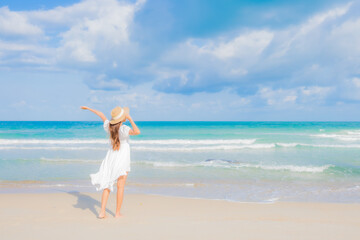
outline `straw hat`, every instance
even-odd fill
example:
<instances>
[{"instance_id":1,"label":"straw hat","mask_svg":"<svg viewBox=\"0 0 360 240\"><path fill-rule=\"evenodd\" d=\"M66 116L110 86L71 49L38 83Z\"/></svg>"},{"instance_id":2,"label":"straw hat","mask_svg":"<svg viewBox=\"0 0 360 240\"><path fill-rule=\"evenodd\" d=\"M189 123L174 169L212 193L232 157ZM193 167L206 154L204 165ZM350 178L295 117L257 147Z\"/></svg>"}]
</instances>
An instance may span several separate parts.
<instances>
[{"instance_id":1,"label":"straw hat","mask_svg":"<svg viewBox=\"0 0 360 240\"><path fill-rule=\"evenodd\" d=\"M118 106L117 105L111 112L112 119L110 120L110 124L115 124L125 120L126 113L129 114L129 109L128 107L124 107L122 108Z\"/></svg>"}]
</instances>

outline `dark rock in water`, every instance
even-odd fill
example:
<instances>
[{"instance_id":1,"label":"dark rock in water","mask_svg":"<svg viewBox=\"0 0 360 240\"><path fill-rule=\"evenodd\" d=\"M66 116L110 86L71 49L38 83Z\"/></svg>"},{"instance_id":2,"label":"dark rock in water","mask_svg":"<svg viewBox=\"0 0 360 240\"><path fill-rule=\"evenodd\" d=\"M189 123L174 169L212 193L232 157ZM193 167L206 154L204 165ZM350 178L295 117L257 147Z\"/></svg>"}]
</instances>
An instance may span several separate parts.
<instances>
[{"instance_id":1,"label":"dark rock in water","mask_svg":"<svg viewBox=\"0 0 360 240\"><path fill-rule=\"evenodd\" d=\"M205 160L205 162L211 162L217 160L215 159L209 159Z\"/></svg>"}]
</instances>

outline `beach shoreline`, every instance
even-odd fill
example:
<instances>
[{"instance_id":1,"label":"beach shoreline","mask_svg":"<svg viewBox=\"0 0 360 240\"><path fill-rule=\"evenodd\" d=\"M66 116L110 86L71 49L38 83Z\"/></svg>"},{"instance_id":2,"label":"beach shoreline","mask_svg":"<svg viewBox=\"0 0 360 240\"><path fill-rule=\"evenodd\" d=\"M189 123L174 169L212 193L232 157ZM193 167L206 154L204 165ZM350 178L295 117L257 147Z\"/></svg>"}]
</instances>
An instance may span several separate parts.
<instances>
[{"instance_id":1,"label":"beach shoreline","mask_svg":"<svg viewBox=\"0 0 360 240\"><path fill-rule=\"evenodd\" d=\"M360 147L360 122L356 123L276 122L171 122L139 122L143 134L131 138L131 172L127 180L127 193L139 193L191 197L210 199L223 199L244 202L266 202L275 200L286 201L337 202L347 203L360 201L360 172L358 160L358 154ZM108 136L99 122L1 122L0 157L0 192L14 193L18 191L33 192L44 192L69 191L92 192L95 188L91 185L89 174L97 173L108 148ZM17 189L24 186L28 189Z\"/></svg>"},{"instance_id":2,"label":"beach shoreline","mask_svg":"<svg viewBox=\"0 0 360 240\"><path fill-rule=\"evenodd\" d=\"M195 191L204 191L204 187L205 185L208 192L213 186L213 191L218 191L219 186L214 186L213 184L195 183L170 183L146 183L134 182L130 180L126 182L125 190L125 194L138 194L181 198L207 200L216 200L241 203L265 203L263 204L278 202L295 202L304 203L308 202L315 203L329 203L352 204L360 204L359 199L355 198L350 201L347 199L333 199L317 198L313 196L309 198L304 197L302 198L285 198L273 197L261 199L241 198L237 199L229 198L225 195L212 196L199 194ZM97 191L93 185L87 180L48 181L29 180L17 181L10 181L2 180L0 183L0 195L7 194L47 194L60 193L79 192L92 194L101 193L103 191ZM164 189L164 186L170 186L171 191ZM116 194L116 189L112 192ZM186 188L188 191L184 191Z\"/></svg>"},{"instance_id":3,"label":"beach shoreline","mask_svg":"<svg viewBox=\"0 0 360 240\"><path fill-rule=\"evenodd\" d=\"M83 239L97 239L105 237L122 237L126 239L205 239L238 239L242 238L247 239L358 239L360 235L360 216L356 213L360 212L360 204L297 202L279 202L268 204L233 202L222 200L196 199L143 194L125 194L122 212L123 216L118 219L114 218L115 203L115 194L111 194L107 206L107 219L96 219L100 206L101 192L92 193L73 191L75 192L51 193L13 193L1 194L0 200L2 217L0 225L2 234L9 239L28 239L28 235L35 239L73 239L81 237Z\"/></svg>"}]
</instances>

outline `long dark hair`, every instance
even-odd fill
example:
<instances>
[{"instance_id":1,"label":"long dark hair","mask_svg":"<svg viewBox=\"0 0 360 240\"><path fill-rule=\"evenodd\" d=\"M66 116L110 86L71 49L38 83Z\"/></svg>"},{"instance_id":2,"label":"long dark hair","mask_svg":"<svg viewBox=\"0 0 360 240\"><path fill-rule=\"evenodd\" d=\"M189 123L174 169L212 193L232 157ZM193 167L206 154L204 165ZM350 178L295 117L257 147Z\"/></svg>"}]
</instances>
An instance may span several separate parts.
<instances>
[{"instance_id":1,"label":"long dark hair","mask_svg":"<svg viewBox=\"0 0 360 240\"><path fill-rule=\"evenodd\" d=\"M120 148L119 127L120 128L122 122L121 122L114 124L110 124L109 126L110 134L110 138L112 145L113 150L119 150Z\"/></svg>"}]
</instances>

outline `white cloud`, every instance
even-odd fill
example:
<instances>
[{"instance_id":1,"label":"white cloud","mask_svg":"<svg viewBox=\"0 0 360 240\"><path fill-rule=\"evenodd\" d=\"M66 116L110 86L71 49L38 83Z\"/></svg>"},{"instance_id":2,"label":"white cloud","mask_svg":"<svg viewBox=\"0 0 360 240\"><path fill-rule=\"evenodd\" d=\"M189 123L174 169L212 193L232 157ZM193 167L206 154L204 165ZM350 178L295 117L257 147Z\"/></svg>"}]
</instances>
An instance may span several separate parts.
<instances>
[{"instance_id":1,"label":"white cloud","mask_svg":"<svg viewBox=\"0 0 360 240\"><path fill-rule=\"evenodd\" d=\"M139 6L139 2L132 4L121 3L114 0L98 1L93 0L89 1L83 2L81 8L79 6L75 6L74 11L78 11L80 9L91 9L84 17L79 19L72 25L68 31L61 33L62 39L58 54L67 59L69 53L74 60L81 62L96 62L98 57L103 61L106 60L105 54L111 54L118 53L122 49L130 47L129 30L131 24L135 13ZM91 11L95 9L97 10L95 12Z\"/></svg>"},{"instance_id":2,"label":"white cloud","mask_svg":"<svg viewBox=\"0 0 360 240\"><path fill-rule=\"evenodd\" d=\"M356 88L360 88L360 78L356 77L354 77L353 79L352 77L352 82Z\"/></svg>"},{"instance_id":3,"label":"white cloud","mask_svg":"<svg viewBox=\"0 0 360 240\"><path fill-rule=\"evenodd\" d=\"M155 75L158 82L156 88L166 92L185 92L208 91L211 87L211 91L221 91L225 85L241 81L242 78L248 74L248 68L257 62L265 48L269 45L273 37L273 33L265 30L248 31L237 34L235 37L225 36L219 37L212 39L195 39L191 38L177 45L165 53L157 63L153 64L150 72Z\"/></svg>"},{"instance_id":4,"label":"white cloud","mask_svg":"<svg viewBox=\"0 0 360 240\"><path fill-rule=\"evenodd\" d=\"M54 64L54 60L52 56L54 55L53 49L26 42L12 42L4 41L0 40L0 62L3 66L12 65L18 66L19 65L23 66L28 64L38 66L48 66Z\"/></svg>"},{"instance_id":5,"label":"white cloud","mask_svg":"<svg viewBox=\"0 0 360 240\"><path fill-rule=\"evenodd\" d=\"M258 31L253 31L241 33L234 37L220 37L213 39L189 39L177 46L164 56L164 61L174 62L181 61L194 63L201 66L205 62L208 64L216 63L217 64L221 62L226 63L233 63L234 69L241 69L241 71L233 71L233 73L238 72L242 75L246 72L246 68L240 68L238 64L247 65L254 59L258 57L270 43L274 35L271 31L260 30Z\"/></svg>"},{"instance_id":6,"label":"white cloud","mask_svg":"<svg viewBox=\"0 0 360 240\"><path fill-rule=\"evenodd\" d=\"M265 89L279 89L273 94L283 94L280 101L270 97L268 103L275 104L303 103L307 101L323 102L329 95L341 90L338 86L350 75L357 75L360 71L357 63L360 56L360 20L353 7L360 7L360 3L349 2L316 14L298 24L280 29L246 29L237 34L232 33L222 33L217 36L209 38L188 38L164 53L160 61L153 64L152 73L157 76L158 82L155 88L161 91L187 94L202 91L218 91L230 86L241 91L245 89L244 94L254 94L259 86L264 86L264 94L269 94ZM168 74L163 74L164 70Z\"/></svg>"},{"instance_id":7,"label":"white cloud","mask_svg":"<svg viewBox=\"0 0 360 240\"><path fill-rule=\"evenodd\" d=\"M262 53L263 50L268 46L272 39L274 35L273 33L265 30L258 31L254 31L242 34L232 39L225 41L220 40L215 42L211 41L205 44L199 48L199 53L209 53L214 55L219 58L224 60L230 58L243 58L250 57L252 58Z\"/></svg>"},{"instance_id":8,"label":"white cloud","mask_svg":"<svg viewBox=\"0 0 360 240\"><path fill-rule=\"evenodd\" d=\"M277 49L273 54L272 57L282 57L291 49L297 48L296 45L300 46L304 43L311 41L318 32L321 25L327 22L335 19L342 16L347 13L352 3L350 2L343 6L334 8L322 13L317 14L309 19L304 23L294 27L280 31L277 34L279 38L285 38L280 40L281 41Z\"/></svg>"},{"instance_id":9,"label":"white cloud","mask_svg":"<svg viewBox=\"0 0 360 240\"><path fill-rule=\"evenodd\" d=\"M157 91L167 93L194 94L203 92L214 93L229 88L239 92L244 88L246 93L237 100L239 106L261 102L273 106L290 106L311 101L321 103L331 94L345 88L338 87L344 80L357 75L360 71L357 62L360 56L360 18L350 10L357 4L350 3L318 13L296 25L292 25L281 29L261 28L234 29L230 32L223 32L211 37L199 38L189 36L180 42L169 47L165 44L159 55L153 58L141 49L148 43L133 39L134 18L145 2L141 0L135 2L122 2L114 0L85 0L73 5L46 10L15 12L5 8L0 8L0 34L16 34L25 36L10 42L5 39L0 41L0 62L14 66L18 62L30 65L50 65L59 68L84 71L86 76L91 75L91 80L85 81L90 88L109 90L129 90L136 83L154 80ZM11 32L15 19L20 22L21 27ZM137 80L139 73L145 79ZM202 106L199 100L193 106ZM27 36L37 36L30 41ZM251 89L250 93L246 92L247 87ZM144 97L136 96L146 102Z\"/></svg>"},{"instance_id":10,"label":"white cloud","mask_svg":"<svg viewBox=\"0 0 360 240\"><path fill-rule=\"evenodd\" d=\"M300 104L310 103L313 105L321 104L325 98L329 96L329 94L333 91L332 87L308 86L306 87L302 86L300 87L285 89L280 88L278 89L274 89L267 87L261 87L256 95L260 98L264 99L267 105L275 106L279 107L300 106Z\"/></svg>"},{"instance_id":11,"label":"white cloud","mask_svg":"<svg viewBox=\"0 0 360 240\"><path fill-rule=\"evenodd\" d=\"M36 45L26 44L13 43L11 42L0 41L0 50L17 51L33 51L37 49L37 47Z\"/></svg>"},{"instance_id":12,"label":"white cloud","mask_svg":"<svg viewBox=\"0 0 360 240\"><path fill-rule=\"evenodd\" d=\"M15 12L9 10L8 7L1 7L0 10L0 35L17 35L28 36L41 35L43 32L41 28L35 25L30 23L28 19L25 15L21 13Z\"/></svg>"},{"instance_id":13,"label":"white cloud","mask_svg":"<svg viewBox=\"0 0 360 240\"><path fill-rule=\"evenodd\" d=\"M250 99L240 97L234 92L228 89L214 93L198 93L188 96L177 94L168 94L152 90L148 84L144 84L132 88L125 92L107 91L93 91L91 94L93 100L101 101L101 107L109 109L108 112L117 105L130 107L130 113L136 113L136 118L142 120L202 120L206 119L210 120L230 120L249 107L251 103ZM243 115L243 120L247 117ZM96 101L91 104L97 104Z\"/></svg>"},{"instance_id":14,"label":"white cloud","mask_svg":"<svg viewBox=\"0 0 360 240\"><path fill-rule=\"evenodd\" d=\"M126 1L108 0L83 0L78 3L64 7L63 6L59 6L52 9L44 10L26 11L20 12L29 18L33 21L46 28L55 28L61 26L66 27L70 27L77 23L82 21L87 18L91 19L95 18L99 16L99 12L107 11L106 9L113 7L113 11L117 11L119 6L130 6L136 11L142 8L146 1L147 0L138 0L134 3L127 3Z\"/></svg>"},{"instance_id":15,"label":"white cloud","mask_svg":"<svg viewBox=\"0 0 360 240\"><path fill-rule=\"evenodd\" d=\"M329 87L311 86L309 87L300 87L300 90L302 94L306 96L310 96L314 95L318 97L324 97L328 95L333 89L334 88Z\"/></svg>"},{"instance_id":16,"label":"white cloud","mask_svg":"<svg viewBox=\"0 0 360 240\"><path fill-rule=\"evenodd\" d=\"M330 37L333 39L334 45L337 44L337 48L332 49L332 51L337 51L335 50L342 51L339 53L345 54L350 57L354 57L359 55L360 51L360 17L356 17L358 18L348 20L335 27L332 29Z\"/></svg>"},{"instance_id":17,"label":"white cloud","mask_svg":"<svg viewBox=\"0 0 360 240\"><path fill-rule=\"evenodd\" d=\"M110 78L105 74L102 74L98 75L90 75L88 76L86 81L89 86L93 89L113 90L118 90L123 91L123 92L128 90L128 86L125 82L115 78Z\"/></svg>"},{"instance_id":18,"label":"white cloud","mask_svg":"<svg viewBox=\"0 0 360 240\"><path fill-rule=\"evenodd\" d=\"M298 98L297 93L297 91L293 89L287 90L289 89L280 89L274 90L270 88L266 87L262 87L264 88L260 88L257 94L258 94L260 98L264 99L266 101L267 105L274 105L283 106L286 104L290 104L295 103L296 99Z\"/></svg>"},{"instance_id":19,"label":"white cloud","mask_svg":"<svg viewBox=\"0 0 360 240\"><path fill-rule=\"evenodd\" d=\"M301 25L300 29L298 31L298 35L304 35L315 29L320 25L326 21L332 19L343 16L343 15L347 13L352 4L351 2L343 6L334 8L327 11L323 13L318 14L310 18L306 23Z\"/></svg>"},{"instance_id":20,"label":"white cloud","mask_svg":"<svg viewBox=\"0 0 360 240\"><path fill-rule=\"evenodd\" d=\"M95 66L103 69L110 68L112 63L116 61L120 66L123 61L136 56L136 43L131 41L130 36L135 12L139 10L146 1L140 0L134 3L120 2L116 0L87 0L65 7L58 7L48 10L26 11L21 12L11 11L6 7L0 8L0 34L11 35L21 35L25 36L10 41L2 40L1 45L9 47L4 49L1 55L2 63L19 61L23 63L25 58L20 54L18 58L14 58L13 53L15 51L26 53L26 62L31 62L35 64L51 63L55 65L71 68L83 67L83 62L87 67L96 65ZM44 54L39 57L39 51L45 48L52 51L47 51L48 55ZM29 42L28 36L38 36ZM47 57L49 61L40 60Z\"/></svg>"}]
</instances>

